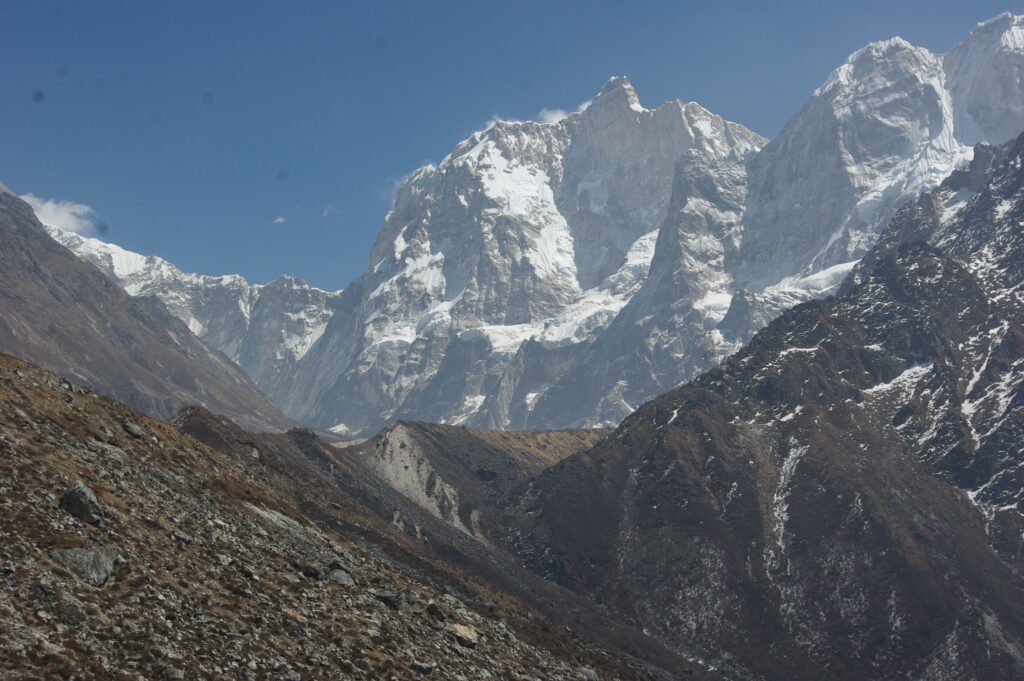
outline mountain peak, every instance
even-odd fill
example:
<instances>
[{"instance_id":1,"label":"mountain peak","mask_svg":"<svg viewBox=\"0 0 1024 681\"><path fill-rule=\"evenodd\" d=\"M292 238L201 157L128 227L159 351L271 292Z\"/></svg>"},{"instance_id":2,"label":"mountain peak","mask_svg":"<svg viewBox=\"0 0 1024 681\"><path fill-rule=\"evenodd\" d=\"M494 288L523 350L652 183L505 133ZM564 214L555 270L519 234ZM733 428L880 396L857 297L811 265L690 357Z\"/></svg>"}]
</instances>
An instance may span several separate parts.
<instances>
[{"instance_id":1,"label":"mountain peak","mask_svg":"<svg viewBox=\"0 0 1024 681\"><path fill-rule=\"evenodd\" d=\"M640 112L646 110L640 103L638 96L627 76L612 76L605 84L587 109L613 109L627 108Z\"/></svg>"},{"instance_id":2,"label":"mountain peak","mask_svg":"<svg viewBox=\"0 0 1024 681\"><path fill-rule=\"evenodd\" d=\"M975 33L981 31L1005 31L1024 24L1024 15L1016 15L1010 12L1004 12L985 21L979 22L972 31L971 33Z\"/></svg>"},{"instance_id":3,"label":"mountain peak","mask_svg":"<svg viewBox=\"0 0 1024 681\"><path fill-rule=\"evenodd\" d=\"M870 81L872 76L891 69L910 75L925 73L938 67L938 58L928 49L915 46L898 36L885 40L873 42L852 53L843 64L833 71L822 85L812 93L815 97L843 91L859 82Z\"/></svg>"},{"instance_id":4,"label":"mountain peak","mask_svg":"<svg viewBox=\"0 0 1024 681\"><path fill-rule=\"evenodd\" d=\"M867 60L875 60L882 58L891 57L900 53L920 51L924 49L916 47L900 36L895 36L886 40L872 42L851 54L846 60L846 64L856 65Z\"/></svg>"},{"instance_id":5,"label":"mountain peak","mask_svg":"<svg viewBox=\"0 0 1024 681\"><path fill-rule=\"evenodd\" d=\"M1024 52L1024 16L1005 12L986 21L978 23L964 39L951 50L950 55L970 49L979 49L974 45L984 45L987 50L1003 50L1011 52Z\"/></svg>"},{"instance_id":6,"label":"mountain peak","mask_svg":"<svg viewBox=\"0 0 1024 681\"><path fill-rule=\"evenodd\" d=\"M961 143L971 145L981 142L998 144L1014 138L1024 126L1024 86L1018 77L1024 67L1024 17L1005 13L977 25L968 36L954 46L942 59L955 111L956 136Z\"/></svg>"}]
</instances>

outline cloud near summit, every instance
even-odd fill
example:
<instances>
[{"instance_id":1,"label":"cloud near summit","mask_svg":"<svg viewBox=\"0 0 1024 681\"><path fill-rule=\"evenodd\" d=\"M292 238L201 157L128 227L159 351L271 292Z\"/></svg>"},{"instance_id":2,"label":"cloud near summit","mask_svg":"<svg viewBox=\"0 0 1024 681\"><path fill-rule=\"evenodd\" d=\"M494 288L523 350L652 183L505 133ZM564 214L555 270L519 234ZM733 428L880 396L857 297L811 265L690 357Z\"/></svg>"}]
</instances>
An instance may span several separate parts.
<instances>
[{"instance_id":1,"label":"cloud near summit","mask_svg":"<svg viewBox=\"0 0 1024 681\"><path fill-rule=\"evenodd\" d=\"M545 124L553 124L558 122L565 118L568 115L566 111L562 109L554 109L542 108L538 114L538 121Z\"/></svg>"},{"instance_id":2,"label":"cloud near summit","mask_svg":"<svg viewBox=\"0 0 1024 681\"><path fill-rule=\"evenodd\" d=\"M87 205L65 200L43 198L27 193L19 197L31 206L39 220L46 225L77 233L84 236L95 236L97 232L97 217L95 211Z\"/></svg>"}]
</instances>

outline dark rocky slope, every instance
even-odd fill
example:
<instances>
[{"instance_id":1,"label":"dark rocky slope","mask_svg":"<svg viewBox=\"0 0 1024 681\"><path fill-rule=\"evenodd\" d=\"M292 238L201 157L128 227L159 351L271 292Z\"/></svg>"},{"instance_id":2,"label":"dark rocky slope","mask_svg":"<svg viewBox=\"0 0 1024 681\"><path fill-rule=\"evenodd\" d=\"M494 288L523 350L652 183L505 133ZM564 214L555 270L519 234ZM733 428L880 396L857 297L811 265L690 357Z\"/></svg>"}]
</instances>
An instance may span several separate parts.
<instances>
[{"instance_id":1,"label":"dark rocky slope","mask_svg":"<svg viewBox=\"0 0 1024 681\"><path fill-rule=\"evenodd\" d=\"M1007 679L1024 677L1024 552L1021 547L1024 453L1024 302L1020 294L1024 276L1024 138L1001 148L980 148L975 164L901 212L839 296L798 306L773 322L738 354L693 382L645 404L594 449L565 460L542 474L515 513L526 524L508 535L509 544L534 571L585 595L673 648L742 679Z\"/></svg>"},{"instance_id":2,"label":"dark rocky slope","mask_svg":"<svg viewBox=\"0 0 1024 681\"><path fill-rule=\"evenodd\" d=\"M187 404L202 404L233 417L248 427L262 430L287 428L296 424L274 408L237 366L198 339L155 298L133 298L94 267L81 261L47 234L29 206L8 191L0 189L0 350L53 370L158 418L167 418Z\"/></svg>"}]
</instances>

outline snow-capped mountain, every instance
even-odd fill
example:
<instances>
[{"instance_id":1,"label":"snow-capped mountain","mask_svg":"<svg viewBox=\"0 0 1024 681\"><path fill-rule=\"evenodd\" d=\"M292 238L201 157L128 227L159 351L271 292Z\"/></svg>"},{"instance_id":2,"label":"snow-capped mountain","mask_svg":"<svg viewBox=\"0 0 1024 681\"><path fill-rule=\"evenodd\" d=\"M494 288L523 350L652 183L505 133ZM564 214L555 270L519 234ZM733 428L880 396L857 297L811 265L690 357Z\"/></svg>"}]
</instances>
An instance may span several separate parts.
<instances>
[{"instance_id":1,"label":"snow-capped mountain","mask_svg":"<svg viewBox=\"0 0 1024 681\"><path fill-rule=\"evenodd\" d=\"M595 343L543 394L527 424L538 427L617 423L636 405L683 382L727 356L782 311L803 300L829 294L877 239L877 234L903 203L936 186L955 168L970 160L976 141L1002 142L1024 129L1024 41L1024 18L1006 14L979 25L944 58L897 38L865 46L833 72L775 138L718 182L701 176L694 165L677 173L677 189L660 235L649 277L636 295Z\"/></svg>"},{"instance_id":2,"label":"snow-capped mountain","mask_svg":"<svg viewBox=\"0 0 1024 681\"><path fill-rule=\"evenodd\" d=\"M119 283L133 296L157 296L172 314L186 323L191 331L237 364L268 394L272 394L282 375L288 373L322 334L333 312L331 305L340 292L324 292L296 278L284 276L265 285L252 285L239 275L211 276L186 273L160 257L140 255L105 242L46 225L52 237Z\"/></svg>"},{"instance_id":3,"label":"snow-capped mountain","mask_svg":"<svg viewBox=\"0 0 1024 681\"><path fill-rule=\"evenodd\" d=\"M779 312L802 300L829 294L865 252L902 203L931 188L971 157L973 143L1002 143L1024 128L1024 19L1006 14L979 25L944 57L896 38L861 48L836 70L771 142L694 104L675 101L647 110L626 78L613 78L586 107L553 124L500 121L462 142L440 164L422 167L403 181L370 255L367 270L345 290L334 295L283 282L266 325L250 324L249 302L259 297L241 280L164 273L169 266L155 259L125 276L109 265L104 270L136 291L156 294L206 340L240 362L279 407L296 418L341 432L368 433L397 417L498 428L582 426L617 423L639 403L694 376L732 352ZM67 245L102 267L91 249Z\"/></svg>"},{"instance_id":4,"label":"snow-capped mountain","mask_svg":"<svg viewBox=\"0 0 1024 681\"><path fill-rule=\"evenodd\" d=\"M1024 129L1024 18L1005 14L979 25L944 57L896 38L866 46L835 70L802 109L750 164L749 193L741 258L734 268L736 280L743 286L759 288L773 284L782 276L813 272L861 257L902 203L935 186L954 169L969 160L975 143L1003 143Z\"/></svg>"},{"instance_id":5,"label":"snow-capped mountain","mask_svg":"<svg viewBox=\"0 0 1024 681\"><path fill-rule=\"evenodd\" d=\"M646 280L661 223L669 206L676 167L708 162L715 172L727 173L757 150L764 139L691 103L671 102L651 111L642 106L627 78L612 78L585 109L555 124L500 122L466 140L438 165L422 168L404 182L372 251L368 271L342 294L346 310L336 313L322 339L300 363L292 391L281 404L313 422L353 431L372 430L391 417L503 427L523 425L546 383L580 358L580 351L600 335Z\"/></svg>"},{"instance_id":6,"label":"snow-capped mountain","mask_svg":"<svg viewBox=\"0 0 1024 681\"><path fill-rule=\"evenodd\" d=\"M1024 80L1021 75L1024 65L1024 19L1007 13L978 25L969 36L943 57L943 65L954 113L955 132L958 142L971 145L995 139L1010 139L1019 133L1019 122L1024 114Z\"/></svg>"}]
</instances>

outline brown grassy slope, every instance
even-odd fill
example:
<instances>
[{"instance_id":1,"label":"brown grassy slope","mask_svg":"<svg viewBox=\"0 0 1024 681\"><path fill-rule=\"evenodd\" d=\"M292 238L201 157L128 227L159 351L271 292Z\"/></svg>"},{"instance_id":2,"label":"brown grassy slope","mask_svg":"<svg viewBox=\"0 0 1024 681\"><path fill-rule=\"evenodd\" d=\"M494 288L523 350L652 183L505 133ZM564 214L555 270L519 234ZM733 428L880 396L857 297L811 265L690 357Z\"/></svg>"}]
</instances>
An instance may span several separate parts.
<instances>
[{"instance_id":1,"label":"brown grassy slope","mask_svg":"<svg viewBox=\"0 0 1024 681\"><path fill-rule=\"evenodd\" d=\"M534 474L568 457L592 447L601 439L611 433L613 429L537 430L507 430L463 429L457 426L434 424L417 424L426 429L441 434L450 434L460 430L489 447L501 450L523 465L524 469Z\"/></svg>"}]
</instances>

